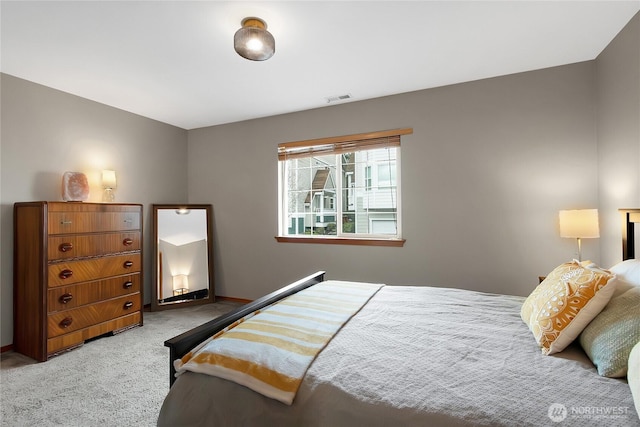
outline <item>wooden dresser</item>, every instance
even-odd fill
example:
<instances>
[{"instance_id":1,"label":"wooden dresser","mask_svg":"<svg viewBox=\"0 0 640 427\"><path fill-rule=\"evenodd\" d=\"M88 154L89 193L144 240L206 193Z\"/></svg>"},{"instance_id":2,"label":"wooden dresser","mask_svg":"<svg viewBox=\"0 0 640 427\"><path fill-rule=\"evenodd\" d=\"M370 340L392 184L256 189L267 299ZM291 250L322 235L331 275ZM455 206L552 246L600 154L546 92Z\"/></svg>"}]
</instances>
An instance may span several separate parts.
<instances>
[{"instance_id":1,"label":"wooden dresser","mask_svg":"<svg viewBox=\"0 0 640 427\"><path fill-rule=\"evenodd\" d=\"M40 361L83 344L85 340L110 332L118 332L142 324L142 206L137 204L112 204L73 202L24 202L14 204L14 350Z\"/></svg>"}]
</instances>

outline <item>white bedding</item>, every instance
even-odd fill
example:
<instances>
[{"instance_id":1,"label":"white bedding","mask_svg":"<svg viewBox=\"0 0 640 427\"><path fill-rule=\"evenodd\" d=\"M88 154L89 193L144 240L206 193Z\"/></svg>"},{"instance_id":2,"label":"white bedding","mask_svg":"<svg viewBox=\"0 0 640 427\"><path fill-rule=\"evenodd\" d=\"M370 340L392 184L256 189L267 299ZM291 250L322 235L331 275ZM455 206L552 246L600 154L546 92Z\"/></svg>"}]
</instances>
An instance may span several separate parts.
<instances>
[{"instance_id":1,"label":"white bedding","mask_svg":"<svg viewBox=\"0 0 640 427\"><path fill-rule=\"evenodd\" d=\"M623 380L601 377L579 347L572 346L563 352L550 356L542 355L526 325L520 320L520 307L524 298L442 288L386 286L379 291L356 316L349 321L327 346L309 368L293 404L288 406L222 379L188 372L178 378L163 405L158 423L162 426L205 425L209 426L260 425L297 426L481 425L530 426L557 425L640 426L628 384ZM564 417L558 425L551 420Z\"/></svg>"}]
</instances>

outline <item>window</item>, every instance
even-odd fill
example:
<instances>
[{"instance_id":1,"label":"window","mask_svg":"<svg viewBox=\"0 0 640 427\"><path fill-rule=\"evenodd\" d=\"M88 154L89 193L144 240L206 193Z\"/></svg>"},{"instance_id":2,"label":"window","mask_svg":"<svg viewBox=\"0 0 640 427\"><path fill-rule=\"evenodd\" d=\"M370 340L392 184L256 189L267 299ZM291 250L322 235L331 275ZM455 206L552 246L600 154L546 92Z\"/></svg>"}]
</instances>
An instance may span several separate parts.
<instances>
[{"instance_id":1,"label":"window","mask_svg":"<svg viewBox=\"0 0 640 427\"><path fill-rule=\"evenodd\" d=\"M378 164L378 176L377 183L378 187L388 187L395 186L396 174L396 167L395 163L391 162L384 163Z\"/></svg>"},{"instance_id":2,"label":"window","mask_svg":"<svg viewBox=\"0 0 640 427\"><path fill-rule=\"evenodd\" d=\"M400 196L400 136L412 133L412 129L400 129L373 133L278 144L279 174L279 228L278 241L357 244L376 244L394 246L402 246Z\"/></svg>"},{"instance_id":3,"label":"window","mask_svg":"<svg viewBox=\"0 0 640 427\"><path fill-rule=\"evenodd\" d=\"M372 185L371 170L371 166L366 166L365 169L365 178L364 176L365 182L365 189L367 190L371 190Z\"/></svg>"}]
</instances>

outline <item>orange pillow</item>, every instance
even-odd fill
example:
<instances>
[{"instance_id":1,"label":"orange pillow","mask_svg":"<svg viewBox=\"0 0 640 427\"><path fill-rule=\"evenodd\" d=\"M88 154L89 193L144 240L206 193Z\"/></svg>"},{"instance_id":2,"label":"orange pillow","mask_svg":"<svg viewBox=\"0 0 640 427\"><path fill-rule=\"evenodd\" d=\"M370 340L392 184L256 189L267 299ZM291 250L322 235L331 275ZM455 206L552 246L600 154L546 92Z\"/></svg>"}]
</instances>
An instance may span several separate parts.
<instances>
[{"instance_id":1,"label":"orange pillow","mask_svg":"<svg viewBox=\"0 0 640 427\"><path fill-rule=\"evenodd\" d=\"M521 308L521 318L528 325L541 349L543 354L551 354L562 351L574 340L595 316L599 314L611 298L616 286L616 276L607 270L601 269L590 261L579 262L575 260L556 267L534 291L528 297Z\"/></svg>"}]
</instances>

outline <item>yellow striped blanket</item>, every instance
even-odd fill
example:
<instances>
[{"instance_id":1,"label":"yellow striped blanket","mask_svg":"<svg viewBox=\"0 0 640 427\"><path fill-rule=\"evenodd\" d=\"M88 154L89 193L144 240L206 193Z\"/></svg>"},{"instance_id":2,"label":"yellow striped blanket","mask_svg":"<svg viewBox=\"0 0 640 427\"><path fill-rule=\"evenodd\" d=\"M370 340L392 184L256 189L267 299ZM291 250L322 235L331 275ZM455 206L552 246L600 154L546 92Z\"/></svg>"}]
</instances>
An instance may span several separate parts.
<instances>
[{"instance_id":1,"label":"yellow striped blanket","mask_svg":"<svg viewBox=\"0 0 640 427\"><path fill-rule=\"evenodd\" d=\"M367 302L383 285L340 281L325 281L299 292L237 322L205 341L181 359L174 362L178 376L186 371L208 374L238 383L264 395L290 405L308 368L317 355L348 320L362 308Z\"/></svg>"}]
</instances>

